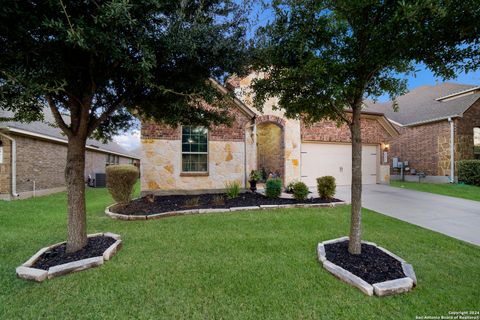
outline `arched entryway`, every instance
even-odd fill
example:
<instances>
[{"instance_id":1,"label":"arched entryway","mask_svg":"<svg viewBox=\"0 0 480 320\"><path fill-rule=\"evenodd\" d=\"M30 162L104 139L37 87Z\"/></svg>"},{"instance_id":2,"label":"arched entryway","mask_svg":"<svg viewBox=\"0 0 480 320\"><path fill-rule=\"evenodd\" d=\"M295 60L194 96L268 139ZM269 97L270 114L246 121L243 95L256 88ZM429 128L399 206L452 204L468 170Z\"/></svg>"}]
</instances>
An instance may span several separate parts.
<instances>
[{"instance_id":1,"label":"arched entryway","mask_svg":"<svg viewBox=\"0 0 480 320\"><path fill-rule=\"evenodd\" d=\"M258 117L256 121L257 143L257 169L267 173L267 175L271 173L279 176L284 179L285 168L284 151L285 153L284 142L284 120L275 116L268 115Z\"/></svg>"}]
</instances>

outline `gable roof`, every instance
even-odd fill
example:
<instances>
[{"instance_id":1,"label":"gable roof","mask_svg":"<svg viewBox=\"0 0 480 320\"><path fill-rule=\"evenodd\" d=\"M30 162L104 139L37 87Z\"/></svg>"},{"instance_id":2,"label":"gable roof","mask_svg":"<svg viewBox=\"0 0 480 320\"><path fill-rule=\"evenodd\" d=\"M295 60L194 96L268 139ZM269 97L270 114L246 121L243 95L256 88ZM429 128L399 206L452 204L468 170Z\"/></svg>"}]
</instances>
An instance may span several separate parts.
<instances>
[{"instance_id":1,"label":"gable roof","mask_svg":"<svg viewBox=\"0 0 480 320\"><path fill-rule=\"evenodd\" d=\"M55 124L54 118L49 108L44 108L43 112L44 114L44 120L27 123L24 123L16 121L0 121L0 130L3 129L12 132L63 143L67 143L67 138L60 129ZM137 155L132 152L128 152L113 141L105 143L94 139L87 139L86 145L87 149L100 151L101 152L117 154L118 155L136 159L141 159ZM0 109L0 118L12 118L13 114L12 112ZM68 123L68 116L63 116L64 120Z\"/></svg>"},{"instance_id":2,"label":"gable roof","mask_svg":"<svg viewBox=\"0 0 480 320\"><path fill-rule=\"evenodd\" d=\"M256 116L255 112L248 107L240 100L237 97L233 96L231 98L236 107L243 113L248 117L251 119L255 117ZM219 83L219 82L212 78L209 79L212 84L219 92L223 94L228 95L230 94L229 90L224 86Z\"/></svg>"},{"instance_id":3,"label":"gable roof","mask_svg":"<svg viewBox=\"0 0 480 320\"><path fill-rule=\"evenodd\" d=\"M365 111L383 112L387 118L405 126L409 126L442 120L452 117L459 117L474 103L480 98L480 91L478 86L452 83L443 83L433 86L427 85L416 88L404 95L397 98L398 106L398 112L394 112L392 106L393 102L374 102L371 100L364 100Z\"/></svg>"}]
</instances>

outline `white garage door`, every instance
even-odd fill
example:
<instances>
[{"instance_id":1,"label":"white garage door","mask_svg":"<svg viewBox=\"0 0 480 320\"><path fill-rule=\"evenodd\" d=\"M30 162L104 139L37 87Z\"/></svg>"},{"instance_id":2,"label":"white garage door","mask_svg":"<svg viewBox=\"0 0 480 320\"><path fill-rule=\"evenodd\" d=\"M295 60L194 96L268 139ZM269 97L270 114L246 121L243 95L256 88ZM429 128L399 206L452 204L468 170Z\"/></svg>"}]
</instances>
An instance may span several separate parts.
<instances>
[{"instance_id":1,"label":"white garage door","mask_svg":"<svg viewBox=\"0 0 480 320\"><path fill-rule=\"evenodd\" d=\"M311 143L302 143L301 171L302 181L309 186L316 186L316 178L323 176L330 175L336 178L337 185L351 185L351 179L352 162L351 157L351 145L347 144L333 144ZM362 150L362 180L363 184L375 184L377 181L376 171L377 173L377 146L367 145L363 145Z\"/></svg>"}]
</instances>

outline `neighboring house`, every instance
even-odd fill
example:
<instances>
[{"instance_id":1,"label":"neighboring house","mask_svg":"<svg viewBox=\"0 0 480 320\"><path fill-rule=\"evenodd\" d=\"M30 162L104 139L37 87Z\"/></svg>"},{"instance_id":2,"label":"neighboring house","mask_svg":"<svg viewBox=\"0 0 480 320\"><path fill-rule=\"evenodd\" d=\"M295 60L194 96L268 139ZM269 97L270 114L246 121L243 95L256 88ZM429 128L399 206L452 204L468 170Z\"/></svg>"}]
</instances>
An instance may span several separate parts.
<instances>
[{"instance_id":1,"label":"neighboring house","mask_svg":"<svg viewBox=\"0 0 480 320\"><path fill-rule=\"evenodd\" d=\"M285 184L295 180L301 180L310 186L315 186L317 177L331 175L336 178L339 185L349 185L351 180L351 144L349 128L345 125L338 127L335 122L325 120L306 127L300 120L285 118L282 111L274 109L275 98L265 104L262 113L253 108L250 87L253 78L264 74L252 74L244 79L231 78L226 86L235 93L230 112L235 121L229 126L223 125L207 129L180 125L176 128L146 120L142 121L141 139L142 153L142 193L162 194L211 192L224 189L225 183L236 180L246 188L250 171L256 169L279 174ZM398 135L397 131L381 112L364 112L362 116L363 158L363 183L374 184L389 178L381 170L382 152L387 142ZM227 89L217 83L218 89L227 94Z\"/></svg>"},{"instance_id":2,"label":"neighboring house","mask_svg":"<svg viewBox=\"0 0 480 320\"><path fill-rule=\"evenodd\" d=\"M49 110L45 108L44 115L44 122L23 123L19 122L0 122L0 199L9 200L18 197L22 198L34 195L42 195L65 190L65 183L64 172L66 163L67 141L61 130L53 126L54 120ZM106 144L89 138L87 143L85 177L86 181L89 176L94 177L96 173L105 173L105 167L110 164L126 163L139 164L139 157L124 150L115 143L111 142ZM12 118L12 113L0 110L0 118Z\"/></svg>"},{"instance_id":3,"label":"neighboring house","mask_svg":"<svg viewBox=\"0 0 480 320\"><path fill-rule=\"evenodd\" d=\"M427 174L426 180L434 182L447 182L455 180L456 166L451 167L452 159L454 164L460 160L480 158L480 87L476 86L451 83L443 83L433 86L423 86L415 89L397 99L398 105L398 112L393 111L391 102L383 103L374 103L366 100L367 110L384 113L389 120L397 126L400 136L390 138L390 159L397 158L400 162L408 161L407 175L413 172ZM392 166L392 173L399 174L399 170L393 167L393 161L389 161ZM418 180L417 176L408 178Z\"/></svg>"}]
</instances>

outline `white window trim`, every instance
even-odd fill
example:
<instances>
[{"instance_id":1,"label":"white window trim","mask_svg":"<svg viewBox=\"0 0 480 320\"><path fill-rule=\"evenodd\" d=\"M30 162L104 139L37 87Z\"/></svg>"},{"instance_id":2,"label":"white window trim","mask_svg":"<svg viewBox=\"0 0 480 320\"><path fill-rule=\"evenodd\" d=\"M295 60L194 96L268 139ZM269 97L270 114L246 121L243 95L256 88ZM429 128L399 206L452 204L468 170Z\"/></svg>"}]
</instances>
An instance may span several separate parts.
<instances>
[{"instance_id":1,"label":"white window trim","mask_svg":"<svg viewBox=\"0 0 480 320\"><path fill-rule=\"evenodd\" d=\"M181 126L180 131L181 136L180 139L180 151L181 155L180 160L181 170L181 174L208 174L209 172L209 131L208 129L201 126L185 126L186 127L190 127L194 128L197 127L204 128L207 132L206 136L207 140L206 145L207 143L207 151L205 152L183 152L183 128L184 126ZM207 156L207 170L205 171L184 171L183 168L183 155L185 154L206 154Z\"/></svg>"}]
</instances>

